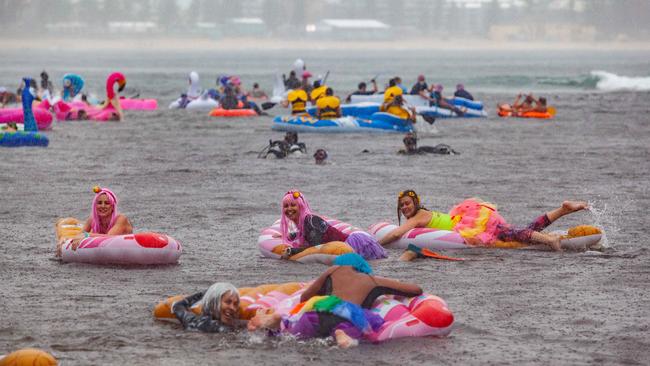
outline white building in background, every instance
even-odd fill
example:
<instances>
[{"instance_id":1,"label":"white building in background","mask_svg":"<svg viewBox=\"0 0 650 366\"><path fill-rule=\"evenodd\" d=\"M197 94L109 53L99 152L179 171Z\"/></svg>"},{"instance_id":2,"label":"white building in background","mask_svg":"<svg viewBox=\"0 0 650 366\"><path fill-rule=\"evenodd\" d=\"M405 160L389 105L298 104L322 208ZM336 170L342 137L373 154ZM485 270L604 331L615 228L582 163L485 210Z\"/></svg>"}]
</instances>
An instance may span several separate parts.
<instances>
[{"instance_id":1,"label":"white building in background","mask_svg":"<svg viewBox=\"0 0 650 366\"><path fill-rule=\"evenodd\" d=\"M391 38L391 26L375 19L323 19L319 22L314 24L307 24L305 28L307 37L322 38L329 38L341 40L378 40Z\"/></svg>"}]
</instances>

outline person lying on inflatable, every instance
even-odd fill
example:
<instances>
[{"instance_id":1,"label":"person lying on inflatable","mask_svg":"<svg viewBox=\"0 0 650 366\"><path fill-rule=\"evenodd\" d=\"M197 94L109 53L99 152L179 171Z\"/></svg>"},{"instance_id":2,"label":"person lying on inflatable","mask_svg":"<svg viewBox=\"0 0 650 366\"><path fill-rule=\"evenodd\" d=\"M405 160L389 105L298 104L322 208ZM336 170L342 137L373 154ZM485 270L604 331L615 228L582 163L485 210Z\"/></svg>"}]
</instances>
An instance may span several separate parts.
<instances>
[{"instance_id":1,"label":"person lying on inflatable","mask_svg":"<svg viewBox=\"0 0 650 366\"><path fill-rule=\"evenodd\" d=\"M283 196L281 207L281 225L282 241L287 245L285 256L288 257L296 254L309 247L332 242L343 242L347 244L357 253L368 259L378 259L387 257L386 251L370 234L360 231L346 234L331 226L322 218L312 212L308 202L302 193L296 190L291 190ZM290 232L290 225L297 227L297 232Z\"/></svg>"},{"instance_id":2,"label":"person lying on inflatable","mask_svg":"<svg viewBox=\"0 0 650 366\"><path fill-rule=\"evenodd\" d=\"M356 252L337 256L332 266L322 274L302 293L299 304L291 310L290 315L285 317L273 312L258 311L248 324L248 331L260 329L279 329L302 339L317 337L334 337L339 347L346 348L357 345L359 339L379 329L384 321L381 316L369 310L379 296L389 294L410 297L422 294L422 289L417 285L386 278L372 276L372 267Z\"/></svg>"},{"instance_id":3,"label":"person lying on inflatable","mask_svg":"<svg viewBox=\"0 0 650 366\"><path fill-rule=\"evenodd\" d=\"M124 235L133 233L133 228L128 218L119 212L117 207L118 201L114 193L109 188L102 188L96 186L92 188L95 195L92 204L91 214L85 223L83 227L84 236ZM72 243L73 251L77 248L82 239L75 239ZM60 241L57 245L57 256L60 256L61 247L65 241Z\"/></svg>"},{"instance_id":4,"label":"person lying on inflatable","mask_svg":"<svg viewBox=\"0 0 650 366\"><path fill-rule=\"evenodd\" d=\"M398 239L405 233L414 228L431 228L458 232L469 244L491 246L497 241L545 244L556 251L561 251L560 237L555 235L540 232L562 216L589 208L587 203L580 201L564 201L561 206L542 215L535 219L525 228L520 228L509 224L502 218L493 204L474 198L468 199L458 204L452 208L449 214L429 210L422 206L420 198L414 190L406 190L399 193L397 209L399 223L401 223L401 214L408 220L389 233L378 242L382 245L386 245ZM408 260L415 258L412 254L407 253L400 258Z\"/></svg>"},{"instance_id":5,"label":"person lying on inflatable","mask_svg":"<svg viewBox=\"0 0 650 366\"><path fill-rule=\"evenodd\" d=\"M186 330L195 330L208 333L220 333L233 331L244 323L239 318L239 310L240 296L236 287L229 283L214 283L204 292L199 292L194 294L172 304L172 312L181 323ZM201 313L198 315L193 312L190 307L198 302L201 304Z\"/></svg>"}]
</instances>

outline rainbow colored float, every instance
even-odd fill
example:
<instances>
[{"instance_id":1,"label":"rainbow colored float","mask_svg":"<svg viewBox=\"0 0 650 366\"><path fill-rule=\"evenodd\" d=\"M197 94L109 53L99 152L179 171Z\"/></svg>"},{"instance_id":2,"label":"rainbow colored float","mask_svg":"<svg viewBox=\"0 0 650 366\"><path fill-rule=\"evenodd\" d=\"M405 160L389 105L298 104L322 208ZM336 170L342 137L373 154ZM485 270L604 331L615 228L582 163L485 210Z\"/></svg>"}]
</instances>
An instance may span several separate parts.
<instances>
[{"instance_id":1,"label":"rainbow colored float","mask_svg":"<svg viewBox=\"0 0 650 366\"><path fill-rule=\"evenodd\" d=\"M384 319L384 323L377 331L367 335L366 340L373 342L378 342L405 337L446 336L451 332L454 318L445 301L437 296L425 294L416 297L408 298L390 295L380 296L371 307L372 311L377 313ZM249 319L253 317L256 311L271 309L275 312L284 316L288 316L291 310L299 304L300 296L308 284L293 283L279 284L265 285L253 288L240 288L240 319ZM173 303L183 298L185 296L173 296L157 304L154 309L153 314L156 319L163 320L176 320L171 310ZM199 315L201 311L200 305L194 305L191 310Z\"/></svg>"},{"instance_id":2,"label":"rainbow colored float","mask_svg":"<svg viewBox=\"0 0 650 366\"><path fill-rule=\"evenodd\" d=\"M395 248L406 249L410 243L422 248L434 250L476 248L478 245L468 243L458 232L426 228L414 228L405 233L401 238L386 246L388 248ZM571 228L564 234L561 243L563 249L570 250L585 250L596 247L602 238L602 233L599 229L592 226L583 225ZM369 231L378 241L399 226L386 222L380 222L370 226ZM504 242L498 241L489 247L498 248L514 248L535 247L528 244L516 242Z\"/></svg>"}]
</instances>

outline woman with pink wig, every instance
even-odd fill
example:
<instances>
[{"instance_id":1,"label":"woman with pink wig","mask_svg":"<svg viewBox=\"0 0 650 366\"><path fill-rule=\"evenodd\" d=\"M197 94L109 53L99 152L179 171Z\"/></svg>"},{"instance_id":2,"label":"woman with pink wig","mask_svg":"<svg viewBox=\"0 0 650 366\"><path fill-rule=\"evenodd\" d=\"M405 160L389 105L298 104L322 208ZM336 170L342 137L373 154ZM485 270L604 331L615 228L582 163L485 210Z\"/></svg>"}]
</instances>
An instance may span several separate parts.
<instances>
[{"instance_id":1,"label":"woman with pink wig","mask_svg":"<svg viewBox=\"0 0 650 366\"><path fill-rule=\"evenodd\" d=\"M344 233L334 227L330 226L327 221L312 212L308 202L302 193L296 190L291 190L284 195L282 202L281 224L282 242L291 246L291 254L294 254L307 247L314 246L334 241L340 241L350 245L354 251L366 259L378 259L387 257L386 251L372 236L367 233L361 231L353 232L349 234ZM297 230L296 232L290 232L290 222L294 225Z\"/></svg>"},{"instance_id":2,"label":"woman with pink wig","mask_svg":"<svg viewBox=\"0 0 650 366\"><path fill-rule=\"evenodd\" d=\"M118 202L117 198L113 192L107 188L101 188L97 185L93 189L95 196L93 200L91 214L84 225L83 230L91 236L112 235L120 235L131 234L133 231L131 223L125 215L119 213L117 206Z\"/></svg>"}]
</instances>

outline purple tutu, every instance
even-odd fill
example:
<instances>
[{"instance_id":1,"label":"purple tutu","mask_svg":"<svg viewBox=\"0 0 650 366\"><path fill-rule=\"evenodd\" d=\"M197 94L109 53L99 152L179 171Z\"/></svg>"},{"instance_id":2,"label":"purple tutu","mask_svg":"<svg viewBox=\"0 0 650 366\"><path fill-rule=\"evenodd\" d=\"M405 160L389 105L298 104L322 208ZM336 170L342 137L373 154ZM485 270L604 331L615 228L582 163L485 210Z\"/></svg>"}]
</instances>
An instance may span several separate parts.
<instances>
[{"instance_id":1,"label":"purple tutu","mask_svg":"<svg viewBox=\"0 0 650 366\"><path fill-rule=\"evenodd\" d=\"M364 259L369 260L387 258L387 254L384 248L372 236L364 232L358 231L350 234L345 242L358 254L362 256Z\"/></svg>"}]
</instances>

